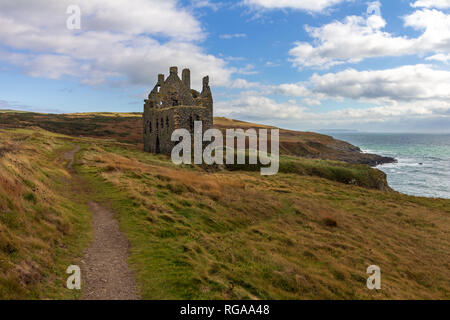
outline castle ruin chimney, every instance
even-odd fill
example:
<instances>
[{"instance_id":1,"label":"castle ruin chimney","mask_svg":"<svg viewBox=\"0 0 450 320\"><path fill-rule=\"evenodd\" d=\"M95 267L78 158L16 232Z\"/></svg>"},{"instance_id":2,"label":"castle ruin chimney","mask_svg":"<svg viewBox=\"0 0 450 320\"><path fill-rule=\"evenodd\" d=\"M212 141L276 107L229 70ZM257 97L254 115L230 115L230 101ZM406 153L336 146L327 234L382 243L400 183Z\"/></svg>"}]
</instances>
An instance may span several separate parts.
<instances>
[{"instance_id":1,"label":"castle ruin chimney","mask_svg":"<svg viewBox=\"0 0 450 320\"><path fill-rule=\"evenodd\" d=\"M202 93L205 92L205 94L208 90L209 92L209 76L205 76L204 78L203 76L203 82L202 80L203 84Z\"/></svg>"},{"instance_id":2,"label":"castle ruin chimney","mask_svg":"<svg viewBox=\"0 0 450 320\"><path fill-rule=\"evenodd\" d=\"M170 72L171 76L172 74L177 75L178 73L178 68L175 66L171 67L170 68Z\"/></svg>"},{"instance_id":3,"label":"castle ruin chimney","mask_svg":"<svg viewBox=\"0 0 450 320\"><path fill-rule=\"evenodd\" d=\"M182 74L182 81L186 87L190 90L191 88L190 74L190 70L186 68L187 69L183 69Z\"/></svg>"},{"instance_id":4,"label":"castle ruin chimney","mask_svg":"<svg viewBox=\"0 0 450 320\"><path fill-rule=\"evenodd\" d=\"M203 86L205 87L209 86L209 76L204 76L202 80L203 80Z\"/></svg>"},{"instance_id":5,"label":"castle ruin chimney","mask_svg":"<svg viewBox=\"0 0 450 320\"><path fill-rule=\"evenodd\" d=\"M163 85L164 81L164 74L158 74L158 85L161 85L159 86Z\"/></svg>"}]
</instances>

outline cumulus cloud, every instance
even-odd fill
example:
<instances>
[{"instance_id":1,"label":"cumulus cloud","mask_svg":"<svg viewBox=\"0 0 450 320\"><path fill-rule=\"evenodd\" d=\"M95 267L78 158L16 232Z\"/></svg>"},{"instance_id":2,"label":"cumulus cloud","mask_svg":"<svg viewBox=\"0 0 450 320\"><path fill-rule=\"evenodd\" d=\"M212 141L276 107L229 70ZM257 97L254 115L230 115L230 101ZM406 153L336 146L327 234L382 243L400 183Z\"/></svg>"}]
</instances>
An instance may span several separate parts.
<instances>
[{"instance_id":1,"label":"cumulus cloud","mask_svg":"<svg viewBox=\"0 0 450 320\"><path fill-rule=\"evenodd\" d=\"M432 8L436 8L443 9L450 8L450 0L418 0L411 4L412 7L419 7Z\"/></svg>"},{"instance_id":2,"label":"cumulus cloud","mask_svg":"<svg viewBox=\"0 0 450 320\"><path fill-rule=\"evenodd\" d=\"M336 73L330 73L323 75L313 75L309 82L315 92L324 94L330 97L339 97L355 99L383 99L393 101L412 101L441 100L450 102L450 71L440 70L433 68L432 66L420 64L421 65L413 65L403 66L391 69L368 71L358 71L354 69L349 69Z\"/></svg>"},{"instance_id":3,"label":"cumulus cloud","mask_svg":"<svg viewBox=\"0 0 450 320\"><path fill-rule=\"evenodd\" d=\"M442 62L446 64L448 64L450 61L450 54L435 54L437 55L433 55L426 58L425 60L433 60Z\"/></svg>"},{"instance_id":4,"label":"cumulus cloud","mask_svg":"<svg viewBox=\"0 0 450 320\"><path fill-rule=\"evenodd\" d=\"M274 88L274 93L279 93L287 96L298 97L306 97L310 95L311 93L309 89L303 84L299 83L285 83L287 84L282 84L275 87Z\"/></svg>"},{"instance_id":5,"label":"cumulus cloud","mask_svg":"<svg viewBox=\"0 0 450 320\"><path fill-rule=\"evenodd\" d=\"M331 99L349 99L361 101L369 101L376 104L388 102L393 103L442 100L440 101L450 102L450 71L444 70L440 70L430 65L423 64L402 66L390 69L359 71L351 68L335 73L327 73L322 75L314 74L306 81L298 83L287 83L272 87L273 89L272 93L276 93L291 97L302 97L306 99L320 100Z\"/></svg>"},{"instance_id":6,"label":"cumulus cloud","mask_svg":"<svg viewBox=\"0 0 450 320\"><path fill-rule=\"evenodd\" d=\"M177 0L160 1L156 0L59 0L39 1L16 0L0 2L0 41L4 47L4 51L0 53L0 58L21 67L29 75L39 77L59 78L63 76L75 76L85 83L103 83L112 79L134 84L147 85L153 82L156 73L166 73L171 64L189 68L199 76L192 79L194 85L200 86L201 75L210 74L212 83L216 85L229 84L231 72L223 59L205 53L197 43L204 39L205 35L198 20L188 10L180 7ZM81 30L66 29L66 8L72 4L78 5L81 9Z\"/></svg>"},{"instance_id":7,"label":"cumulus cloud","mask_svg":"<svg viewBox=\"0 0 450 320\"><path fill-rule=\"evenodd\" d=\"M244 0L243 3L245 5L253 8L272 9L286 9L301 10L311 12L322 12L326 9L336 5L343 2L348 0L292 0Z\"/></svg>"},{"instance_id":8,"label":"cumulus cloud","mask_svg":"<svg viewBox=\"0 0 450 320\"><path fill-rule=\"evenodd\" d=\"M264 87L257 87L258 91L243 92L238 98L219 103L216 109L219 114L227 116L266 121L278 121L315 124L336 124L347 125L374 122L399 121L409 119L417 119L450 116L450 71L439 70L429 65L419 64L382 70L360 71L349 69L336 73L329 73L322 75L315 74L308 80L304 82L271 86L269 90L264 91ZM370 106L365 108L349 107L325 112L317 110L324 100L347 102L351 105L353 101L362 102ZM289 97L302 98L301 104L292 99L287 102L281 102L266 96L274 94L281 94Z\"/></svg>"},{"instance_id":9,"label":"cumulus cloud","mask_svg":"<svg viewBox=\"0 0 450 320\"><path fill-rule=\"evenodd\" d=\"M226 101L221 101L215 104L215 108L218 114L230 117L232 118L243 119L247 118L260 120L275 119L298 119L305 109L305 108L292 100L288 102L278 102L273 99L264 96L248 95L243 95L237 99Z\"/></svg>"},{"instance_id":10,"label":"cumulus cloud","mask_svg":"<svg viewBox=\"0 0 450 320\"><path fill-rule=\"evenodd\" d=\"M297 42L289 52L292 57L293 64L300 69L307 67L325 68L344 63L357 63L364 59L372 57L395 56L446 52L450 51L450 16L438 10L422 9L404 17L404 25L423 32L418 38L410 38L403 36L395 36L385 31L386 22L380 15L370 15L366 17L358 16L350 16L341 21L337 21L318 27L305 26L307 32L313 40L313 44L306 42Z\"/></svg>"},{"instance_id":11,"label":"cumulus cloud","mask_svg":"<svg viewBox=\"0 0 450 320\"><path fill-rule=\"evenodd\" d=\"M384 123L401 122L406 123L413 120L441 119L450 118L450 103L442 101L411 102L400 104L395 102L385 103L367 108L355 108L349 107L341 109L323 112L315 112L311 109L309 109L293 100L286 102L279 102L273 99L267 97L254 95L244 95L238 98L227 101L221 101L215 105L216 114L233 118L245 119L270 123L277 123L289 126L307 126L310 128L315 125L320 126L338 125L348 128L357 127L369 123Z\"/></svg>"}]
</instances>

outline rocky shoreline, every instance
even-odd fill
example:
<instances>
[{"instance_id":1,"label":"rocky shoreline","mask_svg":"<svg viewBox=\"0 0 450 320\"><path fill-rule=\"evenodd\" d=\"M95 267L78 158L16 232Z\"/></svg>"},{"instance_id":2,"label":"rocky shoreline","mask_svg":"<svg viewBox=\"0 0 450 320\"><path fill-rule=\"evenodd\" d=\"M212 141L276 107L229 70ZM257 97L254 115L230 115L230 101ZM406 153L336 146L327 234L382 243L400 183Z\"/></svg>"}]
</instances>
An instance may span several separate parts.
<instances>
[{"instance_id":1,"label":"rocky shoreline","mask_svg":"<svg viewBox=\"0 0 450 320\"><path fill-rule=\"evenodd\" d=\"M373 167L384 164L389 163L396 163L397 161L395 158L378 155L377 154L365 153L358 147L350 144L350 143L340 140L335 139L335 144L329 146L339 152L338 153L338 160L344 161L349 163L358 164L365 164Z\"/></svg>"}]
</instances>

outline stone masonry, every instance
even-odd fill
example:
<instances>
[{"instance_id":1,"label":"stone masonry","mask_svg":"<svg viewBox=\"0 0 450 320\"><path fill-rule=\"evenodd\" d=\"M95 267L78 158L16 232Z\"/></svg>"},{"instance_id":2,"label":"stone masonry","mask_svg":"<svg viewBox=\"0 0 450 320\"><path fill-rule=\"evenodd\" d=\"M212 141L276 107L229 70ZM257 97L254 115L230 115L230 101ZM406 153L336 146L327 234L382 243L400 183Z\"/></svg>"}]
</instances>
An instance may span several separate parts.
<instances>
[{"instance_id":1,"label":"stone masonry","mask_svg":"<svg viewBox=\"0 0 450 320\"><path fill-rule=\"evenodd\" d=\"M185 68L182 72L182 79L178 78L178 67L171 67L169 76L165 80L163 74L159 74L157 83L145 101L143 118L144 150L148 152L170 154L174 145L178 142L171 142L171 135L174 130L183 128L188 130L193 137L194 125L194 121L202 121L203 132L213 127L213 101L211 91L209 85L209 76L203 77L203 87L201 93L195 90L190 88L190 70Z\"/></svg>"}]
</instances>

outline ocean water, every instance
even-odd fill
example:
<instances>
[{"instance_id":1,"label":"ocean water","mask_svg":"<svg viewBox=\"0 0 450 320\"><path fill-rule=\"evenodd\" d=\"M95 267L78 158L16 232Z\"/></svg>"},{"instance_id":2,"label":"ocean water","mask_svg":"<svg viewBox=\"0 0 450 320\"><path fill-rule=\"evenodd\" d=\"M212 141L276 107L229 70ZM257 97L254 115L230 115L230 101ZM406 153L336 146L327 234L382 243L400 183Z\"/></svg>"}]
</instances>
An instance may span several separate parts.
<instances>
[{"instance_id":1,"label":"ocean water","mask_svg":"<svg viewBox=\"0 0 450 320\"><path fill-rule=\"evenodd\" d=\"M394 189L400 192L411 195L429 197L450 198L450 134L403 134L381 133L365 133L354 132L350 133L326 133L336 138L346 141L361 148L365 152L393 157L397 159L398 163L386 164L376 167L386 173L389 185Z\"/></svg>"}]
</instances>

